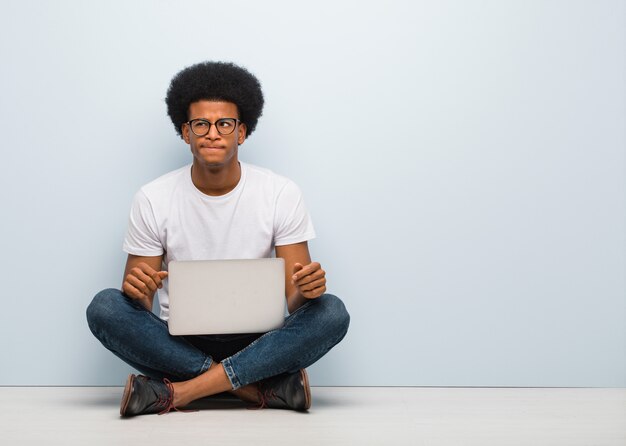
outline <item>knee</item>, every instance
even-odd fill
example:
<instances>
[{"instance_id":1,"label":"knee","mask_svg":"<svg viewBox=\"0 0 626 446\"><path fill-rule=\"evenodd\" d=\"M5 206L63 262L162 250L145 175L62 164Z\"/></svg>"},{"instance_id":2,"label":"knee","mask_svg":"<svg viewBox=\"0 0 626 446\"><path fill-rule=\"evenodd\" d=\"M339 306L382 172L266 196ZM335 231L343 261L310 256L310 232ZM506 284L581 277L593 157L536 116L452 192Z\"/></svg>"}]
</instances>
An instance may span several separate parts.
<instances>
[{"instance_id":1,"label":"knee","mask_svg":"<svg viewBox=\"0 0 626 446\"><path fill-rule=\"evenodd\" d=\"M86 310L86 315L88 324L91 331L96 335L99 327L101 327L114 316L116 312L115 309L116 303L120 301L123 297L121 290L111 288L103 290L96 294Z\"/></svg>"},{"instance_id":2,"label":"knee","mask_svg":"<svg viewBox=\"0 0 626 446\"><path fill-rule=\"evenodd\" d=\"M324 310L324 318L323 323L329 333L335 333L340 341L347 333L350 322L350 316L342 300L336 296L331 294L324 294L319 298Z\"/></svg>"}]
</instances>

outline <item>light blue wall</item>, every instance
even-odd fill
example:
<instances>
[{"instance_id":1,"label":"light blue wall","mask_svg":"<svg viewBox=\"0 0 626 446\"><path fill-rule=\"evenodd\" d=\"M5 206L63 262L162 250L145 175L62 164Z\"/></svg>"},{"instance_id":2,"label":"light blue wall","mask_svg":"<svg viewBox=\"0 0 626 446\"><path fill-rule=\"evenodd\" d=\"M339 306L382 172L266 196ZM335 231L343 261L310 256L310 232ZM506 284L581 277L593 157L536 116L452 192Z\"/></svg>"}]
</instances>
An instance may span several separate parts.
<instances>
[{"instance_id":1,"label":"light blue wall","mask_svg":"<svg viewBox=\"0 0 626 446\"><path fill-rule=\"evenodd\" d=\"M129 368L95 341L86 324L85 309L97 290L120 285L125 258L121 246L132 196L141 185L190 161L190 154L169 123L163 100L170 78L183 67L206 59L230 60L248 67L262 82L268 103L257 130L242 148L242 159L290 177L302 187L318 233L311 254L328 270L329 290L343 298L352 314L352 327L345 341L309 370L315 385L511 386L626 386L626 292L625 276L626 10L623 1L405 1L225 2L203 1L2 1L0 9L0 167L2 312L0 385L121 385Z\"/></svg>"}]
</instances>

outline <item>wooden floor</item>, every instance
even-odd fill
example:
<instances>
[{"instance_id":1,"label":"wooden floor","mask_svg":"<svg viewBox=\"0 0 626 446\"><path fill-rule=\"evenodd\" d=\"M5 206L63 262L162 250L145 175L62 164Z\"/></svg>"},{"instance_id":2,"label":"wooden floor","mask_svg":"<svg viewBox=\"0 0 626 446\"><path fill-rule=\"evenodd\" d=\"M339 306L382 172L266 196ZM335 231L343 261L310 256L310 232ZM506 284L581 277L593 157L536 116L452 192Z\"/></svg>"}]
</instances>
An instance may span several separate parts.
<instances>
[{"instance_id":1,"label":"wooden floor","mask_svg":"<svg viewBox=\"0 0 626 446\"><path fill-rule=\"evenodd\" d=\"M205 399L192 403L193 408L201 408L200 412L186 413L173 412L163 415L145 415L123 420L118 416L122 387L0 387L0 445L7 445L253 445L384 445L452 445L503 446L507 445L626 446L626 389L578 388L524 388L312 387L313 403L308 413L269 409L249 410L240 401L227 398Z\"/></svg>"}]
</instances>

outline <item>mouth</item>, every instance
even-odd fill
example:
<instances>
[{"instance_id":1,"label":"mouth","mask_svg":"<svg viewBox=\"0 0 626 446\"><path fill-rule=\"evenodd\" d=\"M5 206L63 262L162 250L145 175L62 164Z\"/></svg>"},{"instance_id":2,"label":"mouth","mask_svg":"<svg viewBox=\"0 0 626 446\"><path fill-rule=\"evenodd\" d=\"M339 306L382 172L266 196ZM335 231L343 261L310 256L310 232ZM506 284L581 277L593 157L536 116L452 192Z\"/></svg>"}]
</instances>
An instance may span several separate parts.
<instances>
[{"instance_id":1,"label":"mouth","mask_svg":"<svg viewBox=\"0 0 626 446\"><path fill-rule=\"evenodd\" d=\"M200 146L200 149L213 150L224 150L224 148L223 147L213 146Z\"/></svg>"}]
</instances>

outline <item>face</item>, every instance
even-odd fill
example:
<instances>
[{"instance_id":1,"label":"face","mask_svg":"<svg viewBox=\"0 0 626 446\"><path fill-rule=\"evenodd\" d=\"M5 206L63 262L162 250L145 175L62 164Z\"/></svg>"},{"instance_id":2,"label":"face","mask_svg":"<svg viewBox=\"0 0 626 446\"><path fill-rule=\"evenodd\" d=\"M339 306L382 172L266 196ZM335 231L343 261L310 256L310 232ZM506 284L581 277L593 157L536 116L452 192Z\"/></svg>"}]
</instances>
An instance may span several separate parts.
<instances>
[{"instance_id":1,"label":"face","mask_svg":"<svg viewBox=\"0 0 626 446\"><path fill-rule=\"evenodd\" d=\"M211 125L208 133L203 136L198 136L193 133L189 125L185 123L182 127L183 138L189 145L194 158L194 162L207 167L220 167L238 163L238 146L244 142L246 133L245 123L237 123L233 132L227 135L220 134L215 125ZM202 118L214 123L219 119L226 118L239 118L237 106L230 102L201 100L189 105L188 117L190 121L194 119Z\"/></svg>"}]
</instances>

